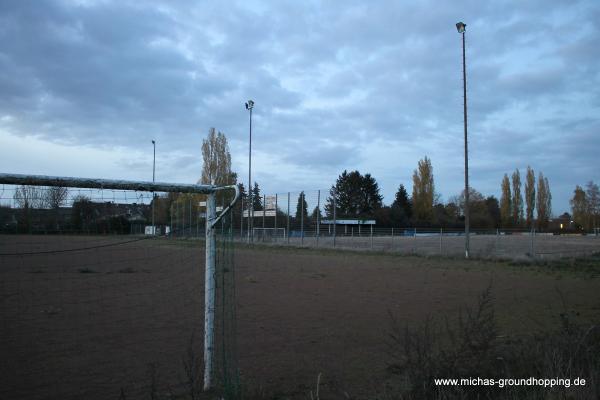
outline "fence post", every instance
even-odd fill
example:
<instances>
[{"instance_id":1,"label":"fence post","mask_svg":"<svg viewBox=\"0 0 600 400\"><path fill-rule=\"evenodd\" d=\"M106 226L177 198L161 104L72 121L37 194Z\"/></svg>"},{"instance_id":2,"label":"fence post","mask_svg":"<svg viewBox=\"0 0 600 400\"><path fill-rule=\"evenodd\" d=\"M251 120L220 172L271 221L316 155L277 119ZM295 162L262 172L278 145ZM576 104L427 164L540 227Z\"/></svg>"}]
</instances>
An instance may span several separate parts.
<instances>
[{"instance_id":1,"label":"fence post","mask_svg":"<svg viewBox=\"0 0 600 400\"><path fill-rule=\"evenodd\" d=\"M394 229L392 226L391 231L391 251L393 251L394 247Z\"/></svg>"},{"instance_id":2,"label":"fence post","mask_svg":"<svg viewBox=\"0 0 600 400\"><path fill-rule=\"evenodd\" d=\"M415 226L414 230L413 239L413 252L415 255L417 251L416 246L417 229Z\"/></svg>"},{"instance_id":3,"label":"fence post","mask_svg":"<svg viewBox=\"0 0 600 400\"><path fill-rule=\"evenodd\" d=\"M337 232L336 223L336 191L334 188L333 193L333 246L335 249L336 245L336 230Z\"/></svg>"},{"instance_id":4,"label":"fence post","mask_svg":"<svg viewBox=\"0 0 600 400\"><path fill-rule=\"evenodd\" d=\"M530 253L532 258L535 258L535 249L534 245L535 237L535 228L532 228L530 233L531 237L531 246Z\"/></svg>"},{"instance_id":5,"label":"fence post","mask_svg":"<svg viewBox=\"0 0 600 400\"><path fill-rule=\"evenodd\" d=\"M190 196L189 203L189 235L191 238L192 234L192 199Z\"/></svg>"},{"instance_id":6,"label":"fence post","mask_svg":"<svg viewBox=\"0 0 600 400\"><path fill-rule=\"evenodd\" d=\"M371 245L371 249L372 251L374 247L373 238L373 225L370 225L370 233Z\"/></svg>"},{"instance_id":7,"label":"fence post","mask_svg":"<svg viewBox=\"0 0 600 400\"><path fill-rule=\"evenodd\" d=\"M277 221L278 203L278 195L276 192L275 197L275 209L274 222L274 226L275 240L277 243Z\"/></svg>"},{"instance_id":8,"label":"fence post","mask_svg":"<svg viewBox=\"0 0 600 400\"><path fill-rule=\"evenodd\" d=\"M440 238L439 242L440 248L440 255L443 255L443 229L444 228L440 227Z\"/></svg>"},{"instance_id":9,"label":"fence post","mask_svg":"<svg viewBox=\"0 0 600 400\"><path fill-rule=\"evenodd\" d=\"M243 238L243 223L244 205L244 199L242 196L240 199L241 203L240 204L241 208L239 209L241 210L240 217L240 242Z\"/></svg>"},{"instance_id":10,"label":"fence post","mask_svg":"<svg viewBox=\"0 0 600 400\"><path fill-rule=\"evenodd\" d=\"M317 205L317 210L316 219L317 217L316 226L317 231L316 234L316 244L317 248L319 246L320 226L320 190L318 190Z\"/></svg>"},{"instance_id":11,"label":"fence post","mask_svg":"<svg viewBox=\"0 0 600 400\"><path fill-rule=\"evenodd\" d=\"M289 245L290 241L290 192L288 192L287 197L287 242Z\"/></svg>"},{"instance_id":12,"label":"fence post","mask_svg":"<svg viewBox=\"0 0 600 400\"><path fill-rule=\"evenodd\" d=\"M262 229L263 227L262 237L262 241L265 242L265 225L266 207L266 194L264 194L263 197L263 224Z\"/></svg>"},{"instance_id":13,"label":"fence post","mask_svg":"<svg viewBox=\"0 0 600 400\"><path fill-rule=\"evenodd\" d=\"M304 191L301 191L299 200L300 204L301 212L301 238L301 246L303 246L304 238Z\"/></svg>"},{"instance_id":14,"label":"fence post","mask_svg":"<svg viewBox=\"0 0 600 400\"><path fill-rule=\"evenodd\" d=\"M216 217L216 196L214 192L207 196L206 209L206 235L205 258L205 316L204 357L204 391L209 390L212 386L212 358L214 346L214 333L215 293L216 279L215 272L216 250L216 233L212 224Z\"/></svg>"},{"instance_id":15,"label":"fence post","mask_svg":"<svg viewBox=\"0 0 600 400\"><path fill-rule=\"evenodd\" d=\"M173 220L173 204L171 204L170 207L170 232L169 237L173 237L174 233Z\"/></svg>"}]
</instances>

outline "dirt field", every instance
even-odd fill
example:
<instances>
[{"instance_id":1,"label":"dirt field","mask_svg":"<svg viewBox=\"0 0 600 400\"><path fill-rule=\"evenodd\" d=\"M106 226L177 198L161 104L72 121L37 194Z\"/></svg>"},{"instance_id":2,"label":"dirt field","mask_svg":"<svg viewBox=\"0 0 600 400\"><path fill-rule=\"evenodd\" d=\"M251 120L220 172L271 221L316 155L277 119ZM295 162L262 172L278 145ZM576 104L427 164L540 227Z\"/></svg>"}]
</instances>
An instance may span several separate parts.
<instances>
[{"instance_id":1,"label":"dirt field","mask_svg":"<svg viewBox=\"0 0 600 400\"><path fill-rule=\"evenodd\" d=\"M390 328L390 312L401 322L413 326L428 317L453 319L459 308L474 303L478 294L491 283L497 314L504 334L516 335L557 326L560 312L570 312L583 322L600 321L600 277L597 270L582 270L577 264L553 270L540 266L528 267L489 262L336 251L237 246L235 259L237 281L239 365L247 390L307 399L321 372L321 398L372 397L383 390L388 375L385 368L389 360L386 344ZM150 398L152 375L161 395L182 391L185 378L183 360L193 333L195 355L202 359L204 249L202 242L161 240L136 242L81 251L38 255L0 256L0 355L0 399L94 399L119 398L122 390L126 398ZM0 236L0 253L9 253L106 245L122 239L82 237Z\"/></svg>"}]
</instances>

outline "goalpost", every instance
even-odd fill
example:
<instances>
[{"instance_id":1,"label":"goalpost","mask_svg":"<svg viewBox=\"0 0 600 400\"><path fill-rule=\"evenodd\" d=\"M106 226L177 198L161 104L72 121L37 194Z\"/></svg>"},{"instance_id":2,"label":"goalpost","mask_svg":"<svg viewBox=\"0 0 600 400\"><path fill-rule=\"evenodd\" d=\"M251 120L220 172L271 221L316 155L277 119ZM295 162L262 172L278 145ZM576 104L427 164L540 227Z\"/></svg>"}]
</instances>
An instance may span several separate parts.
<instances>
[{"instance_id":1,"label":"goalpost","mask_svg":"<svg viewBox=\"0 0 600 400\"><path fill-rule=\"evenodd\" d=\"M253 230L253 237L259 240L265 241L266 240L271 240L275 239L276 240L280 238L285 240L287 236L286 228L272 228L274 227L268 228L258 228L254 227Z\"/></svg>"},{"instance_id":2,"label":"goalpost","mask_svg":"<svg viewBox=\"0 0 600 400\"><path fill-rule=\"evenodd\" d=\"M36 187L84 188L99 190L118 190L151 193L155 200L154 193L158 192L206 195L205 256L205 291L204 308L205 312L204 327L204 364L203 385L205 391L213 388L213 365L215 342L214 332L215 314L216 268L217 251L216 236L216 227L223 217L230 213L240 196L238 185L222 186L189 184L157 183L138 181L62 177L0 173L0 184L7 185L20 185ZM216 199L217 193L226 190L235 190L234 198L221 213L217 214ZM192 204L190 199L190 222ZM154 225L151 232L156 232Z\"/></svg>"}]
</instances>

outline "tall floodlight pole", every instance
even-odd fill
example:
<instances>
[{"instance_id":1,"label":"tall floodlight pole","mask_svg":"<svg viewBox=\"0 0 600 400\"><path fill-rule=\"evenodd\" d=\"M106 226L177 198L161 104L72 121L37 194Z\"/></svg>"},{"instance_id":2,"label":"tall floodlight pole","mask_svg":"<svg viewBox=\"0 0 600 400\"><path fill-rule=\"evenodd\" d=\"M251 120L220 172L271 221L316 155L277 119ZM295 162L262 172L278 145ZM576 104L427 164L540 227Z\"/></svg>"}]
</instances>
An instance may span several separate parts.
<instances>
[{"instance_id":1,"label":"tall floodlight pole","mask_svg":"<svg viewBox=\"0 0 600 400\"><path fill-rule=\"evenodd\" d=\"M249 203L248 212L248 243L250 243L251 237L251 233L253 225L253 193L251 185L251 160L252 138L252 111L254 104L253 100L248 100L245 104L246 109L249 111L249 167L248 190L248 205Z\"/></svg>"},{"instance_id":2,"label":"tall floodlight pole","mask_svg":"<svg viewBox=\"0 0 600 400\"><path fill-rule=\"evenodd\" d=\"M153 191L152 206L152 233L154 236L156 232L155 223L155 195ZM153 148L153 178L152 182L155 183L155 159L156 149L155 140L152 140Z\"/></svg>"},{"instance_id":3,"label":"tall floodlight pole","mask_svg":"<svg viewBox=\"0 0 600 400\"><path fill-rule=\"evenodd\" d=\"M463 97L464 119L464 150L465 172L465 204L464 208L465 218L465 257L469 259L469 238L470 234L469 201L469 196L468 153L467 126L467 102L466 79L466 63L465 40L465 32L466 24L460 22L456 24L458 33L462 34L462 50L463 72Z\"/></svg>"}]
</instances>

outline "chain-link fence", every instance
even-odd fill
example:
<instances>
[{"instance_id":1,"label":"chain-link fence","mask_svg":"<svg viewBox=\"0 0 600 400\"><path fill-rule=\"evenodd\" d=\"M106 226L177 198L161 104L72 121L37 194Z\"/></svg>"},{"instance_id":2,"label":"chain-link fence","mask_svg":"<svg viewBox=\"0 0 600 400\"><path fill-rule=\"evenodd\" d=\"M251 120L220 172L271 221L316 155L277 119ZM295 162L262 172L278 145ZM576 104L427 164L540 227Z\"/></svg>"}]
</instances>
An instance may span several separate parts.
<instances>
[{"instance_id":1,"label":"chain-link fence","mask_svg":"<svg viewBox=\"0 0 600 400\"><path fill-rule=\"evenodd\" d=\"M280 193L262 196L260 201L252 201L256 207L248 209L248 201L243 200L238 208L235 225L236 238L247 243L381 251L423 255L462 256L465 252L465 234L462 228L395 226L381 227L374 218L359 219L340 216L329 190L318 190ZM553 258L586 256L600 251L600 230L579 233L541 232L535 230L508 228L470 229L470 255L483 258Z\"/></svg>"}]
</instances>

